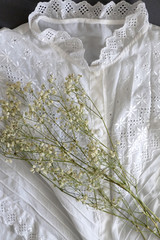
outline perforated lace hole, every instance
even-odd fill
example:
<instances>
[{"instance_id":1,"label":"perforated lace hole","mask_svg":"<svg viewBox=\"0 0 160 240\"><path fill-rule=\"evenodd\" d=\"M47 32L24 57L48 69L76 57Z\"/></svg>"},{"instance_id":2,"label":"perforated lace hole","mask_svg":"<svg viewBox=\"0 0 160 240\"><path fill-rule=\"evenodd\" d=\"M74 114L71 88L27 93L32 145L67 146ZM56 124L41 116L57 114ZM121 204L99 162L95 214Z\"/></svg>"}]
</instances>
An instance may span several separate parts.
<instances>
[{"instance_id":1,"label":"perforated lace hole","mask_svg":"<svg viewBox=\"0 0 160 240\"><path fill-rule=\"evenodd\" d=\"M68 12L69 13L72 9L73 11L73 8L71 4L69 3L67 3L65 7L66 12Z\"/></svg>"},{"instance_id":2,"label":"perforated lace hole","mask_svg":"<svg viewBox=\"0 0 160 240\"><path fill-rule=\"evenodd\" d=\"M55 3L52 3L51 8L55 11L57 12L59 9L59 4L57 2L53 2Z\"/></svg>"},{"instance_id":3,"label":"perforated lace hole","mask_svg":"<svg viewBox=\"0 0 160 240\"><path fill-rule=\"evenodd\" d=\"M24 223L20 224L18 224L18 229L17 229L20 235L21 234L24 232L27 232L27 225Z\"/></svg>"},{"instance_id":4,"label":"perforated lace hole","mask_svg":"<svg viewBox=\"0 0 160 240\"><path fill-rule=\"evenodd\" d=\"M80 11L82 15L89 11L87 7L85 6L87 5L83 5L79 8L79 12Z\"/></svg>"},{"instance_id":5,"label":"perforated lace hole","mask_svg":"<svg viewBox=\"0 0 160 240\"><path fill-rule=\"evenodd\" d=\"M119 31L116 32L118 33L116 33L119 38L126 38L126 36L127 36L125 31L123 30Z\"/></svg>"},{"instance_id":6,"label":"perforated lace hole","mask_svg":"<svg viewBox=\"0 0 160 240\"><path fill-rule=\"evenodd\" d=\"M103 53L102 56L104 60L104 61L108 59L109 57L110 59L110 53L109 52L107 53Z\"/></svg>"},{"instance_id":7,"label":"perforated lace hole","mask_svg":"<svg viewBox=\"0 0 160 240\"><path fill-rule=\"evenodd\" d=\"M109 48L114 50L117 49L117 42L113 39L114 40L110 40L106 42L106 44Z\"/></svg>"},{"instance_id":8,"label":"perforated lace hole","mask_svg":"<svg viewBox=\"0 0 160 240\"><path fill-rule=\"evenodd\" d=\"M35 234L29 234L29 236L28 240L37 240L37 235Z\"/></svg>"},{"instance_id":9,"label":"perforated lace hole","mask_svg":"<svg viewBox=\"0 0 160 240\"><path fill-rule=\"evenodd\" d=\"M7 217L7 222L10 223L14 223L16 220L16 214L14 213L12 214L8 214Z\"/></svg>"},{"instance_id":10,"label":"perforated lace hole","mask_svg":"<svg viewBox=\"0 0 160 240\"><path fill-rule=\"evenodd\" d=\"M0 212L3 213L5 212L5 205L6 204L2 203L0 205Z\"/></svg>"},{"instance_id":11,"label":"perforated lace hole","mask_svg":"<svg viewBox=\"0 0 160 240\"><path fill-rule=\"evenodd\" d=\"M128 10L128 9L123 3L118 9L117 11L120 12L123 16Z\"/></svg>"},{"instance_id":12,"label":"perforated lace hole","mask_svg":"<svg viewBox=\"0 0 160 240\"><path fill-rule=\"evenodd\" d=\"M147 17L148 14L145 8L141 7L140 11L142 15L146 15Z\"/></svg>"},{"instance_id":13,"label":"perforated lace hole","mask_svg":"<svg viewBox=\"0 0 160 240\"><path fill-rule=\"evenodd\" d=\"M130 19L128 24L130 27L133 26L135 26L133 27L137 26L137 19L133 18L131 19Z\"/></svg>"},{"instance_id":14,"label":"perforated lace hole","mask_svg":"<svg viewBox=\"0 0 160 240\"><path fill-rule=\"evenodd\" d=\"M95 10L94 8L94 12L96 16L99 16L100 12L101 14L101 9L100 8L96 8Z\"/></svg>"},{"instance_id":15,"label":"perforated lace hole","mask_svg":"<svg viewBox=\"0 0 160 240\"><path fill-rule=\"evenodd\" d=\"M113 11L113 7L109 6L106 10L106 12L109 16Z\"/></svg>"},{"instance_id":16,"label":"perforated lace hole","mask_svg":"<svg viewBox=\"0 0 160 240\"><path fill-rule=\"evenodd\" d=\"M46 9L46 7L42 5L39 6L39 11L40 13L44 13Z\"/></svg>"},{"instance_id":17,"label":"perforated lace hole","mask_svg":"<svg viewBox=\"0 0 160 240\"><path fill-rule=\"evenodd\" d=\"M53 33L51 32L47 32L46 35L47 39L49 40L53 37Z\"/></svg>"}]
</instances>

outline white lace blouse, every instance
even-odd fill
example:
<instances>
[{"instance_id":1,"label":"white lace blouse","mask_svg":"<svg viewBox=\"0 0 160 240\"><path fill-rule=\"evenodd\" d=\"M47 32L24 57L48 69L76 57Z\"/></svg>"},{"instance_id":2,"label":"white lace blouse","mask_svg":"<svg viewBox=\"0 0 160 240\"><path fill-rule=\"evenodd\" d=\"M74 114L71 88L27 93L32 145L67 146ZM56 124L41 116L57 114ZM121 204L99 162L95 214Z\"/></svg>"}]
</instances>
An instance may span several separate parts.
<instances>
[{"instance_id":1,"label":"white lace blouse","mask_svg":"<svg viewBox=\"0 0 160 240\"><path fill-rule=\"evenodd\" d=\"M37 86L45 82L48 76L52 74L61 81L70 73L82 74L81 80L97 106L103 115L113 139L120 142L118 152L121 160L127 170L133 174L139 183L141 196L158 215L160 211L160 133L160 28L149 23L147 10L144 3L139 1L131 5L124 1L116 4L112 1L104 6L99 2L93 6L84 1L76 4L71 0L52 0L48 2L39 3L34 12L30 14L28 23L13 30L3 28L0 32L0 97L3 97L4 81L19 81L23 83L31 81ZM27 164L23 162L6 163L1 156L0 165L0 240L113 240L140 240L136 233L124 223L113 217L86 207L63 194L49 185L37 175L31 173ZM99 122L95 122L94 127L97 134L105 143L107 140ZM156 239L152 236L147 236L147 239Z\"/></svg>"}]
</instances>

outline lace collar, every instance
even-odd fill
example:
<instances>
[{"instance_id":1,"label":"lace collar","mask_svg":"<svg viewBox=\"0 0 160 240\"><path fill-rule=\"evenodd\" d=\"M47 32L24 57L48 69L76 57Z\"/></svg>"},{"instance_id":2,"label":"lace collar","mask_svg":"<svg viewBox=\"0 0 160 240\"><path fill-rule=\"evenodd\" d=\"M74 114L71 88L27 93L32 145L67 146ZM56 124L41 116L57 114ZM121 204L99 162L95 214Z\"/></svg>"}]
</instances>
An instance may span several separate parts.
<instances>
[{"instance_id":1,"label":"lace collar","mask_svg":"<svg viewBox=\"0 0 160 240\"><path fill-rule=\"evenodd\" d=\"M72 37L65 31L57 31L53 29L49 28L45 29L44 31L40 31L38 24L40 20L51 21L51 22L56 19L60 21L68 19L76 19L80 20L87 19L98 19L102 21L121 21L124 23L122 27L115 30L112 36L105 39L106 43L105 47L101 49L99 59L92 62L91 67L96 67L100 65L104 65L112 63L125 47L129 45L139 34L143 34L147 30L149 25L148 18L148 13L145 4L141 1L135 2L134 4L130 4L124 1L122 1L117 4L112 1L104 5L99 2L93 6L85 1L79 2L81 3L76 3L71 0L52 0L49 2L40 2L37 6L34 12L30 14L29 19L29 25L32 32L37 38L45 44L55 44L58 48L61 51L71 58L74 62L78 62L78 66L86 67L88 64L84 58L84 52L85 52L82 41L78 38Z\"/></svg>"}]
</instances>

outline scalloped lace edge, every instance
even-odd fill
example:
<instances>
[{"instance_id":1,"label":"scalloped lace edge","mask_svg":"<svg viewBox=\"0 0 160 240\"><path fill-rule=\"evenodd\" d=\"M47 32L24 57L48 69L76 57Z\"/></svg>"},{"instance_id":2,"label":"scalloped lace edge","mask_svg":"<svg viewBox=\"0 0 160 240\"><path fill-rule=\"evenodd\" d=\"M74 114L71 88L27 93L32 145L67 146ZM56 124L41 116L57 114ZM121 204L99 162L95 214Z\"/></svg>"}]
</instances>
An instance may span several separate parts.
<instances>
[{"instance_id":1,"label":"scalloped lace edge","mask_svg":"<svg viewBox=\"0 0 160 240\"><path fill-rule=\"evenodd\" d=\"M17 204L16 204L10 199L8 198L4 200L0 200L0 221L6 225L7 227L12 226L14 230L14 231L17 235L22 237L26 240L48 240L42 236L41 236L35 232L34 227L35 229L35 222L33 218Z\"/></svg>"},{"instance_id":2,"label":"scalloped lace edge","mask_svg":"<svg viewBox=\"0 0 160 240\"><path fill-rule=\"evenodd\" d=\"M40 40L46 44L53 42L58 47L68 54L74 61L78 61L78 64L86 68L87 63L84 57L84 50L82 41L78 38L72 37L65 31L57 31L53 29L48 28L41 32L38 26L38 21L43 18L43 16L50 18L63 19L80 17L81 18L89 18L110 19L115 20L116 18L121 19L125 19L124 25L121 28L114 30L113 35L106 39L106 45L101 49L100 53L99 58L91 63L91 65L95 65L106 64L111 63L124 47L129 44L134 37L140 32L147 31L149 23L148 20L148 13L144 3L142 1L138 1L132 4L122 1L116 4L112 1L105 5L99 2L92 6L88 2L84 1L76 3L71 0L52 0L49 2L40 2L37 6L34 12L30 14L29 18L29 22L30 28L33 34Z\"/></svg>"}]
</instances>

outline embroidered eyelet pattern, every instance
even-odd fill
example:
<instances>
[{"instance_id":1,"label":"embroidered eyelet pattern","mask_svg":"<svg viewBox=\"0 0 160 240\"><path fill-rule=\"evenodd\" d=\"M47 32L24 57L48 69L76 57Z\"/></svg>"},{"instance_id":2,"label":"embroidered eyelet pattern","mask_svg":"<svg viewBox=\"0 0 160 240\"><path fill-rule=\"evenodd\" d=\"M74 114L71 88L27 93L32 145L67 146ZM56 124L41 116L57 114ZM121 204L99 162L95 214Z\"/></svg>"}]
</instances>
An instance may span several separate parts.
<instances>
[{"instance_id":1,"label":"embroidered eyelet pattern","mask_svg":"<svg viewBox=\"0 0 160 240\"><path fill-rule=\"evenodd\" d=\"M45 236L40 236L34 232L36 231L35 222L33 218L19 206L12 201L11 199L7 198L7 200L0 200L0 221L4 223L6 225L11 227L12 226L14 230L17 235L23 237L24 240L49 240L44 237Z\"/></svg>"},{"instance_id":2,"label":"embroidered eyelet pattern","mask_svg":"<svg viewBox=\"0 0 160 240\"><path fill-rule=\"evenodd\" d=\"M101 50L99 59L94 61L92 65L106 64L111 62L119 53L123 46L129 43L132 38L140 31L142 31L144 21L147 25L148 14L145 7L144 3L137 2L133 4L130 4L124 1L122 1L117 4L116 5L113 1L104 5L99 2L92 6L85 1L78 3L76 3L71 0L52 0L49 2L42 2L38 4L35 10L29 17L29 21L31 28L32 32L42 41L46 43L53 42L63 49L65 52L65 50L73 56L73 52L79 51L79 58L82 57L84 58L83 52L83 45L78 38L71 37L67 32L61 31L56 31L50 28L40 33L36 33L32 27L37 17L41 16L45 16L49 18L58 19L81 18L117 20L125 19L125 23L123 27L114 31L113 36L108 38L106 42L106 46ZM77 41L76 46L79 46L75 49L75 41ZM86 65L86 62L81 65ZM80 62L86 61L84 59Z\"/></svg>"}]
</instances>

